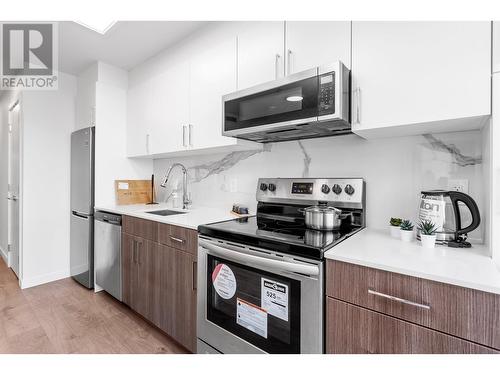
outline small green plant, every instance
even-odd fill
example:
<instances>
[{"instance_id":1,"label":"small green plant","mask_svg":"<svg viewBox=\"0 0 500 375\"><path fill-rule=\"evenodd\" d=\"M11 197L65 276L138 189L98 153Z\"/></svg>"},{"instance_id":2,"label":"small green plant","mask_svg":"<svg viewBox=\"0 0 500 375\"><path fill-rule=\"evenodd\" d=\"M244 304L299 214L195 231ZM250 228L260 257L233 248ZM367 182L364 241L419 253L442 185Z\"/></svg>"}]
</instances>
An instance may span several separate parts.
<instances>
[{"instance_id":1,"label":"small green plant","mask_svg":"<svg viewBox=\"0 0 500 375\"><path fill-rule=\"evenodd\" d=\"M406 231L413 231L414 227L413 223L409 220L403 220L400 225L400 229Z\"/></svg>"},{"instance_id":2,"label":"small green plant","mask_svg":"<svg viewBox=\"0 0 500 375\"><path fill-rule=\"evenodd\" d=\"M418 228L421 232L421 234L426 235L434 235L437 230L436 225L430 220L422 220L418 227Z\"/></svg>"},{"instance_id":3,"label":"small green plant","mask_svg":"<svg viewBox=\"0 0 500 375\"><path fill-rule=\"evenodd\" d=\"M402 223L402 219L400 218L391 218L390 220L390 224L391 226L400 227L401 223Z\"/></svg>"}]
</instances>

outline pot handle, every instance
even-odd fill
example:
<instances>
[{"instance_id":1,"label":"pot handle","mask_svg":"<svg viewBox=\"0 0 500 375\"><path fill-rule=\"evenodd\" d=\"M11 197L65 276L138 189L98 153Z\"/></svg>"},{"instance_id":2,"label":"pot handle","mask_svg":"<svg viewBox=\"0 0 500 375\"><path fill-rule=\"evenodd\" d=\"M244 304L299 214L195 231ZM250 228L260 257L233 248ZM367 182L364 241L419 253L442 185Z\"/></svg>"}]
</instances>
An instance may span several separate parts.
<instances>
[{"instance_id":1,"label":"pot handle","mask_svg":"<svg viewBox=\"0 0 500 375\"><path fill-rule=\"evenodd\" d=\"M450 191L449 194L451 200L456 220L456 234L458 235L465 234L477 228L481 222L479 210L477 205L475 201L468 195L460 192L454 191ZM459 208L458 203L460 202L464 203L470 211L472 215L472 223L468 227L464 228L461 227L461 221Z\"/></svg>"}]
</instances>

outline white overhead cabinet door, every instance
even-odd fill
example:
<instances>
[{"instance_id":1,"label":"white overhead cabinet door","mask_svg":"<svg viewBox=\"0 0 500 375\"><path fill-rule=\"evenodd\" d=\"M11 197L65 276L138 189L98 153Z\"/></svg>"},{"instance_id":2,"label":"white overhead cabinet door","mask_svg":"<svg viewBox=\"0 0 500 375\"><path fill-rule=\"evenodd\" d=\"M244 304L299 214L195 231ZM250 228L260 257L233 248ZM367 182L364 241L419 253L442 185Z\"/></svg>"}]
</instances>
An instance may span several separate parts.
<instances>
[{"instance_id":1,"label":"white overhead cabinet door","mask_svg":"<svg viewBox=\"0 0 500 375\"><path fill-rule=\"evenodd\" d=\"M247 22L238 34L238 90L243 89L280 78L284 76L284 22Z\"/></svg>"},{"instance_id":2,"label":"white overhead cabinet door","mask_svg":"<svg viewBox=\"0 0 500 375\"><path fill-rule=\"evenodd\" d=\"M366 138L479 128L490 113L491 37L491 22L352 22L352 80L353 86L352 115L353 131Z\"/></svg>"},{"instance_id":3,"label":"white overhead cabinet door","mask_svg":"<svg viewBox=\"0 0 500 375\"><path fill-rule=\"evenodd\" d=\"M236 68L237 44L236 38L230 38L211 46L193 57L191 61L190 78L190 117L188 133L188 141L189 147L196 149L236 144L238 142L233 138L222 136L222 96L229 93L236 91L237 72Z\"/></svg>"},{"instance_id":4,"label":"white overhead cabinet door","mask_svg":"<svg viewBox=\"0 0 500 375\"><path fill-rule=\"evenodd\" d=\"M499 21L495 21L494 23L493 21L493 72L500 72L500 23Z\"/></svg>"},{"instance_id":5,"label":"white overhead cabinet door","mask_svg":"<svg viewBox=\"0 0 500 375\"><path fill-rule=\"evenodd\" d=\"M151 125L150 152L154 155L169 152L175 152L187 149L188 145L187 136L187 130L189 119L189 63L182 63L171 66L158 77L153 78L152 90L153 94L153 106L151 114Z\"/></svg>"},{"instance_id":6,"label":"white overhead cabinet door","mask_svg":"<svg viewBox=\"0 0 500 375\"><path fill-rule=\"evenodd\" d=\"M286 74L291 74L340 60L346 67L350 68L351 21L286 21Z\"/></svg>"},{"instance_id":7,"label":"white overhead cabinet door","mask_svg":"<svg viewBox=\"0 0 500 375\"><path fill-rule=\"evenodd\" d=\"M143 156L151 153L150 147L151 135L150 137L153 105L152 85L151 80L128 89L127 97L127 156L131 157L136 156Z\"/></svg>"}]
</instances>

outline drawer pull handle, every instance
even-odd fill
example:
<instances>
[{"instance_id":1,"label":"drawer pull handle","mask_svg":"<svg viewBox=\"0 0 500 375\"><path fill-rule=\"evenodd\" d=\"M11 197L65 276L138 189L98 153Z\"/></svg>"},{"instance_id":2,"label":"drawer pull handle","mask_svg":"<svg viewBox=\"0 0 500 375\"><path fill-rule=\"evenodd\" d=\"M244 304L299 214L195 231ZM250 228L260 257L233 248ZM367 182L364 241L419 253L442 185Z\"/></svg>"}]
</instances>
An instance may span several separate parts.
<instances>
[{"instance_id":1,"label":"drawer pull handle","mask_svg":"<svg viewBox=\"0 0 500 375\"><path fill-rule=\"evenodd\" d=\"M428 305L421 304L411 301L397 297L378 292L370 289L367 290L369 294L388 299L392 301L394 301L413 306L428 310L430 310L431 307Z\"/></svg>"},{"instance_id":2,"label":"drawer pull handle","mask_svg":"<svg viewBox=\"0 0 500 375\"><path fill-rule=\"evenodd\" d=\"M176 238L178 237L169 236L170 239L179 243L184 243L185 241L184 239Z\"/></svg>"}]
</instances>

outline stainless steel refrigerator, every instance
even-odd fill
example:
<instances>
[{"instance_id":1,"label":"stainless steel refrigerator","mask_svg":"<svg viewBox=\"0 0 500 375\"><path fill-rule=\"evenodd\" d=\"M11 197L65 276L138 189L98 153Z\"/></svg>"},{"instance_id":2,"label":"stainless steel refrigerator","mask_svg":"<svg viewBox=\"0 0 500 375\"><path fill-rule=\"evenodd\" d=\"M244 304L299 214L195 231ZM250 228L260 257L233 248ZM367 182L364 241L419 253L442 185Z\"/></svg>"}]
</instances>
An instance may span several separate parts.
<instances>
[{"instance_id":1,"label":"stainless steel refrigerator","mask_svg":"<svg viewBox=\"0 0 500 375\"><path fill-rule=\"evenodd\" d=\"M94 148L95 132L94 127L90 127L73 132L71 136L71 217L70 250L70 262L71 276L82 285L90 289L94 288L94 242L93 238L94 214Z\"/></svg>"}]
</instances>

